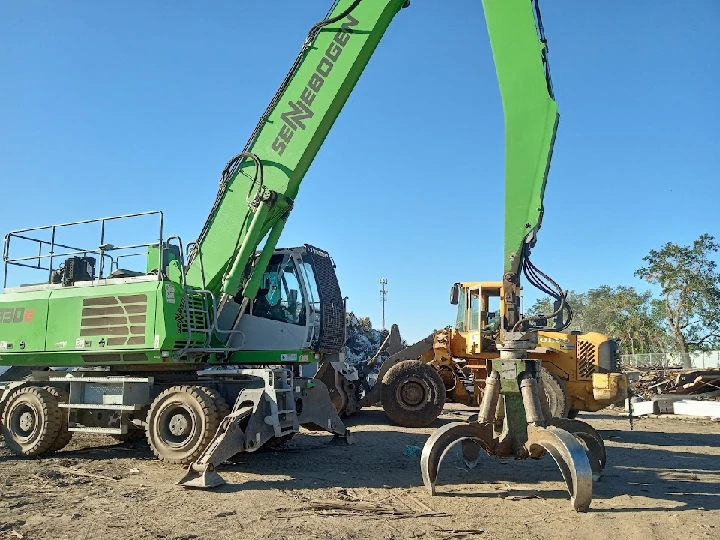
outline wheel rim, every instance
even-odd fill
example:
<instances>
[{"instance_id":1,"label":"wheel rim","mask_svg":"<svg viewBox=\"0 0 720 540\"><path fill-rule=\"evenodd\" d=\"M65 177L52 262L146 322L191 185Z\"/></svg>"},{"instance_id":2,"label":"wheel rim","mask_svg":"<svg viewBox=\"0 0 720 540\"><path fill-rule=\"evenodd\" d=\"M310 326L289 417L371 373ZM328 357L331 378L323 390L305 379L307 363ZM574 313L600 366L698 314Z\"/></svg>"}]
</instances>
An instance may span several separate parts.
<instances>
[{"instance_id":1,"label":"wheel rim","mask_svg":"<svg viewBox=\"0 0 720 540\"><path fill-rule=\"evenodd\" d=\"M407 410L413 410L420 409L426 403L430 390L425 382L419 378L413 377L403 382L403 384L399 385L396 391L397 402L401 404L401 406Z\"/></svg>"},{"instance_id":2,"label":"wheel rim","mask_svg":"<svg viewBox=\"0 0 720 540\"><path fill-rule=\"evenodd\" d=\"M198 420L196 412L190 407L185 404L176 402L172 402L167 404L159 411L157 423L157 429L158 441L163 445L172 450L182 450L194 444L199 439Z\"/></svg>"},{"instance_id":3,"label":"wheel rim","mask_svg":"<svg viewBox=\"0 0 720 540\"><path fill-rule=\"evenodd\" d=\"M14 438L21 443L26 443L32 440L37 432L40 424L40 416L37 410L32 404L26 402L22 402L15 405L10 412L10 427Z\"/></svg>"}]
</instances>

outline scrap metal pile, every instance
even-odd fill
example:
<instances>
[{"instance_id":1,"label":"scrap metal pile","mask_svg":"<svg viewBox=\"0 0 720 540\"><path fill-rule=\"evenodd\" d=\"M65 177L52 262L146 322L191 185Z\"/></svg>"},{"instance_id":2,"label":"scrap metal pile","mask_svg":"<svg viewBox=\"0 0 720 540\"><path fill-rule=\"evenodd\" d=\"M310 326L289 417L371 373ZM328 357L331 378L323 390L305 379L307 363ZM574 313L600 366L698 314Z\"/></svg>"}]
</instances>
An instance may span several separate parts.
<instances>
[{"instance_id":1,"label":"scrap metal pile","mask_svg":"<svg viewBox=\"0 0 720 540\"><path fill-rule=\"evenodd\" d=\"M648 400L659 394L669 394L693 396L693 398L720 399L720 368L714 369L705 369L667 370L658 368L640 372L634 377L629 373L633 395Z\"/></svg>"}]
</instances>

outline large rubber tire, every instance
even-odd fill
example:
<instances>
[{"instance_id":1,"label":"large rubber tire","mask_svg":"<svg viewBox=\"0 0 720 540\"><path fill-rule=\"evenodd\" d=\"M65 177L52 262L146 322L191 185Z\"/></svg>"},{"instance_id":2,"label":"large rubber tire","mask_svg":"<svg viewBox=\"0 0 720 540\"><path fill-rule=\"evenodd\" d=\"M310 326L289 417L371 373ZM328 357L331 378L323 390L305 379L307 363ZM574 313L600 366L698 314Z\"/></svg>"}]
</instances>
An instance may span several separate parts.
<instances>
[{"instance_id":1,"label":"large rubber tire","mask_svg":"<svg viewBox=\"0 0 720 540\"><path fill-rule=\"evenodd\" d=\"M2 414L1 425L2 434L8 449L16 455L25 456L38 456L48 451L56 440L61 429L61 412L55 397L44 388L29 386L15 390L8 398Z\"/></svg>"},{"instance_id":2,"label":"large rubber tire","mask_svg":"<svg viewBox=\"0 0 720 540\"><path fill-rule=\"evenodd\" d=\"M446 391L442 379L436 370L430 365L417 360L407 360L399 363L390 368L382 379L381 400L384 411L392 422L401 426L415 428L426 427L432 424L442 411L446 397Z\"/></svg>"},{"instance_id":3,"label":"large rubber tire","mask_svg":"<svg viewBox=\"0 0 720 540\"><path fill-rule=\"evenodd\" d=\"M68 409L60 408L60 412L61 426L57 437L48 450L48 452L56 452L66 447L73 437L73 432L68 431ZM44 387L49 393L53 395L58 403L68 403L69 399L69 393L51 386L46 387Z\"/></svg>"},{"instance_id":4,"label":"large rubber tire","mask_svg":"<svg viewBox=\"0 0 720 540\"><path fill-rule=\"evenodd\" d=\"M196 461L212 440L218 428L220 420L216 404L204 388L196 386L174 386L162 392L152 403L148 412L146 434L150 447L158 459L170 463L188 465Z\"/></svg>"},{"instance_id":5,"label":"large rubber tire","mask_svg":"<svg viewBox=\"0 0 720 540\"><path fill-rule=\"evenodd\" d=\"M565 384L559 377L543 367L541 369L541 387L543 391L540 396L541 400L544 395L547 401L552 418L567 418L571 404L571 400Z\"/></svg>"},{"instance_id":6,"label":"large rubber tire","mask_svg":"<svg viewBox=\"0 0 720 540\"><path fill-rule=\"evenodd\" d=\"M231 412L228 404L224 397L216 390L208 387L198 387L201 391L205 392L208 396L213 402L216 408L218 416L220 423Z\"/></svg>"}]
</instances>

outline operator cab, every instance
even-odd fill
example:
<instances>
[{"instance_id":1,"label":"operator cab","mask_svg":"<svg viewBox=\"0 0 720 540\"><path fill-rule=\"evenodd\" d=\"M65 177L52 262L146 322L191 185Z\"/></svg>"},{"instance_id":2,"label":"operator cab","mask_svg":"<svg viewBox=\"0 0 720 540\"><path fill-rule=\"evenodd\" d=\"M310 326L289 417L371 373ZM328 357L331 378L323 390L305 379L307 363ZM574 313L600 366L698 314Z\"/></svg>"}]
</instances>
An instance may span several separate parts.
<instances>
[{"instance_id":1,"label":"operator cab","mask_svg":"<svg viewBox=\"0 0 720 540\"><path fill-rule=\"evenodd\" d=\"M458 306L455 330L467 334L474 348L474 353L487 353L496 352L496 342L499 336L502 320L502 282L462 282L454 284L451 290L451 304Z\"/></svg>"},{"instance_id":2,"label":"operator cab","mask_svg":"<svg viewBox=\"0 0 720 540\"><path fill-rule=\"evenodd\" d=\"M247 302L244 312L237 320L228 344L232 348L243 350L289 350L310 349L317 352L336 353L343 348L345 336L345 306L338 283L332 259L328 253L310 245L300 247L275 250L261 279L260 287L255 299ZM235 304L242 304L242 297L235 297Z\"/></svg>"}]
</instances>

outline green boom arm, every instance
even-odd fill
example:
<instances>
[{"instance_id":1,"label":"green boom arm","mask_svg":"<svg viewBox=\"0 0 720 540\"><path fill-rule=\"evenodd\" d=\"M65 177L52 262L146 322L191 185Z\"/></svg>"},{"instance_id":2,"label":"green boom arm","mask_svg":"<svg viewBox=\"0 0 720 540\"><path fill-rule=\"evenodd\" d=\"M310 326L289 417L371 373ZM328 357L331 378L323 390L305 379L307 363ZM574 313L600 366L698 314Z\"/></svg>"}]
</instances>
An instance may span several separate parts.
<instances>
[{"instance_id":1,"label":"green boom arm","mask_svg":"<svg viewBox=\"0 0 720 540\"><path fill-rule=\"evenodd\" d=\"M190 258L187 280L190 287L205 288L215 292L254 298L263 272L280 236L303 178L384 33L397 12L408 3L404 0L338 0L325 20L314 27L288 75L268 107L242 153L235 157L224 170L217 199ZM541 22L536 23L532 8L534 0L482 0L499 82L506 122L505 272L518 275L527 249L533 245L542 217L542 200L558 117L546 67ZM254 267L249 264L264 238L266 239L260 258Z\"/></svg>"},{"instance_id":2,"label":"green boom arm","mask_svg":"<svg viewBox=\"0 0 720 540\"><path fill-rule=\"evenodd\" d=\"M504 272L518 277L529 248L533 246L543 217L543 198L559 117L553 95L546 58L547 51L537 0L482 0L500 88L505 119L505 171L505 231Z\"/></svg>"},{"instance_id":3,"label":"green boom arm","mask_svg":"<svg viewBox=\"0 0 720 540\"><path fill-rule=\"evenodd\" d=\"M242 153L232 160L224 171L217 199L190 258L187 280L189 286L234 295L240 292L244 297L255 298L262 275L279 238L303 178L392 19L404 5L407 0L338 0L325 20L313 27L304 46L286 78L264 114ZM266 238L260 258L253 269L249 264L261 243Z\"/></svg>"}]
</instances>

